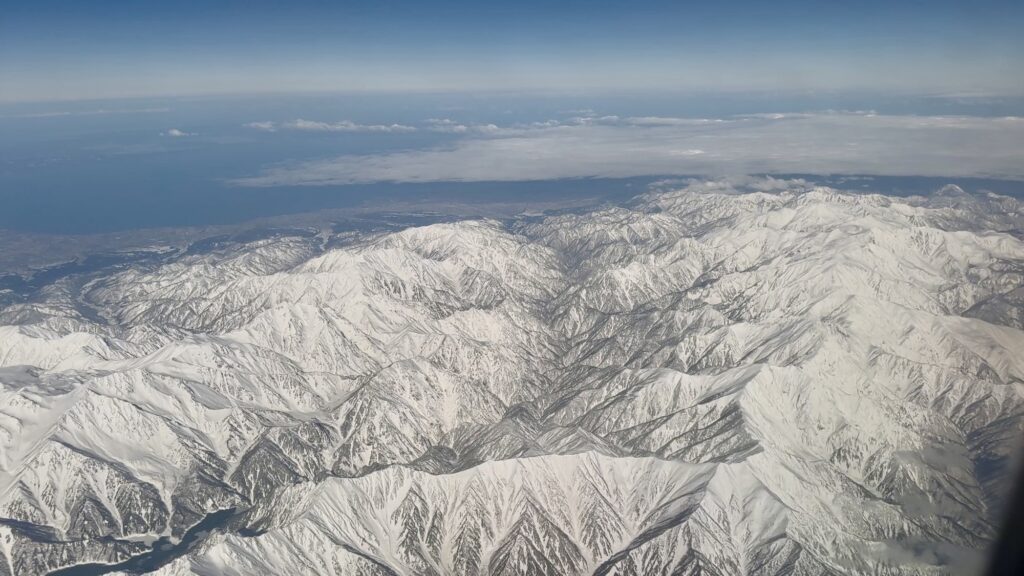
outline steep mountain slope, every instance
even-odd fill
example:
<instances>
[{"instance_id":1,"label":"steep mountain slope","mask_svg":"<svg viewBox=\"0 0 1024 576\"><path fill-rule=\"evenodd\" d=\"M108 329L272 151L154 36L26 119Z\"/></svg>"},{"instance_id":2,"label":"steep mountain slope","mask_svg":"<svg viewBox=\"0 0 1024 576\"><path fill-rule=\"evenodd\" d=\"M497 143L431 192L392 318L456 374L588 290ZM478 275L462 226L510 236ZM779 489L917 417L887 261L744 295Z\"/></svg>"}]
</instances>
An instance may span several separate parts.
<instances>
[{"instance_id":1,"label":"steep mountain slope","mask_svg":"<svg viewBox=\"0 0 1024 576\"><path fill-rule=\"evenodd\" d=\"M50 286L36 301L0 309L0 313L0 574L37 574L83 562L114 562L144 552L157 536L177 538L214 510L236 509L230 524L166 567L164 574L940 574L970 570L992 538L1024 425L1024 241L1024 207L1010 198L966 194L951 186L926 199L855 195L794 181L693 182L602 211L515 220L438 224L336 243L322 236L283 237L221 247L97 277L76 290Z\"/></svg>"}]
</instances>

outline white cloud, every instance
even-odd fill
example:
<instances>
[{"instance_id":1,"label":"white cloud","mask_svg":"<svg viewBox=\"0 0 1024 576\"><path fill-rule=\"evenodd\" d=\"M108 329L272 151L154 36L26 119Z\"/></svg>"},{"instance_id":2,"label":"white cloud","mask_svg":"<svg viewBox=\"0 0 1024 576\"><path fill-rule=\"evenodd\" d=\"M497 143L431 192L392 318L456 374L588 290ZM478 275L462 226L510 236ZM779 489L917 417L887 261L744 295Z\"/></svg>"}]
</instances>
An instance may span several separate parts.
<instances>
[{"instance_id":1,"label":"white cloud","mask_svg":"<svg viewBox=\"0 0 1024 576\"><path fill-rule=\"evenodd\" d=\"M693 118L649 117L631 117L624 119L624 123L633 126L696 126L724 122L727 120L719 119Z\"/></svg>"},{"instance_id":2,"label":"white cloud","mask_svg":"<svg viewBox=\"0 0 1024 576\"><path fill-rule=\"evenodd\" d=\"M621 119L618 115L593 116L590 115L586 116L579 116L571 118L568 123L564 123L561 125L590 125L594 124L607 125L615 125L621 123Z\"/></svg>"},{"instance_id":3,"label":"white cloud","mask_svg":"<svg viewBox=\"0 0 1024 576\"><path fill-rule=\"evenodd\" d=\"M276 131L276 126L274 122L266 121L259 122L253 122L247 123L243 125L244 127L259 130L265 131L272 132Z\"/></svg>"},{"instance_id":4,"label":"white cloud","mask_svg":"<svg viewBox=\"0 0 1024 576\"><path fill-rule=\"evenodd\" d=\"M465 133L469 131L469 127L465 125L448 118L436 119L438 118L431 118L426 121L427 129L431 131L445 133Z\"/></svg>"},{"instance_id":5,"label":"white cloud","mask_svg":"<svg viewBox=\"0 0 1024 576\"><path fill-rule=\"evenodd\" d=\"M497 135L501 133L516 131L521 131L523 127L502 128L494 124L479 124L467 125L447 118L441 119L432 118L425 122L429 131L444 133L461 134L473 133Z\"/></svg>"},{"instance_id":6,"label":"white cloud","mask_svg":"<svg viewBox=\"0 0 1024 576\"><path fill-rule=\"evenodd\" d=\"M171 128L162 134L162 135L175 138L182 137L195 136L196 133L185 132L179 129L175 128Z\"/></svg>"},{"instance_id":7,"label":"white cloud","mask_svg":"<svg viewBox=\"0 0 1024 576\"><path fill-rule=\"evenodd\" d=\"M397 133L417 131L415 127L400 124L380 125L365 125L346 120L335 122L326 122L297 119L292 121L278 123L267 121L246 123L245 127L272 132L280 130L289 130L319 132L376 132Z\"/></svg>"},{"instance_id":8,"label":"white cloud","mask_svg":"<svg viewBox=\"0 0 1024 576\"><path fill-rule=\"evenodd\" d=\"M1019 118L889 116L866 113L821 113L729 118L725 120L647 118L587 117L559 123L466 130L464 137L445 147L371 155L348 156L275 167L235 183L250 186L347 184L385 181L402 182L459 181L515 181L566 178L780 173L966 176L1024 179L1024 122Z\"/></svg>"},{"instance_id":9,"label":"white cloud","mask_svg":"<svg viewBox=\"0 0 1024 576\"><path fill-rule=\"evenodd\" d=\"M70 116L89 116L123 114L139 114L162 113L169 112L171 108L161 107L154 107L150 108L126 108L104 109L82 110L59 110L12 115L0 116L3 118L17 118L21 119L34 118L48 118Z\"/></svg>"},{"instance_id":10,"label":"white cloud","mask_svg":"<svg viewBox=\"0 0 1024 576\"><path fill-rule=\"evenodd\" d=\"M656 194L664 192L685 189L692 192L722 194L742 194L756 192L808 191L815 187L814 183L802 178L778 178L767 175L735 175L731 176L706 179L697 177L693 178L672 178L655 181L649 184L649 190Z\"/></svg>"}]
</instances>

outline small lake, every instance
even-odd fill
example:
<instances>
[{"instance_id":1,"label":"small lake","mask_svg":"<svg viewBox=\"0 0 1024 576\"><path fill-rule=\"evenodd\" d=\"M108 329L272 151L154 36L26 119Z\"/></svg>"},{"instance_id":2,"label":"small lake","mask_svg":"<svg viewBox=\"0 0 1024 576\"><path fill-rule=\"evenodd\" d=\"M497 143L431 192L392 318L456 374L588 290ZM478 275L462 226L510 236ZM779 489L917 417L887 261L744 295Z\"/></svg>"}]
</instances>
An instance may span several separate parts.
<instances>
[{"instance_id":1,"label":"small lake","mask_svg":"<svg viewBox=\"0 0 1024 576\"><path fill-rule=\"evenodd\" d=\"M166 537L155 542L151 550L116 564L89 563L62 568L49 573L48 576L97 576L117 572L144 573L156 570L185 554L214 531L222 529L235 515L235 509L231 508L209 514L186 532L178 543L173 543Z\"/></svg>"}]
</instances>

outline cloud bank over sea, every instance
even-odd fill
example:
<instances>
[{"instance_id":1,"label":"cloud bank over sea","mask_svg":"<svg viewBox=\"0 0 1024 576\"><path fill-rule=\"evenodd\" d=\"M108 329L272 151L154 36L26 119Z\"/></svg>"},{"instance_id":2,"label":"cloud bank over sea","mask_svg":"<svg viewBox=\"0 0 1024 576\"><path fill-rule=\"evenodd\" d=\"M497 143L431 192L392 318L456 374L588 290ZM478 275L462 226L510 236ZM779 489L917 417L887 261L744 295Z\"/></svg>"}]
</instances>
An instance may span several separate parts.
<instances>
[{"instance_id":1,"label":"cloud bank over sea","mask_svg":"<svg viewBox=\"0 0 1024 576\"><path fill-rule=\"evenodd\" d=\"M452 119L429 119L421 129L450 133L457 139L444 145L374 154L357 154L274 165L254 175L231 181L236 185L254 187L332 185L380 182L511 181L664 175L725 175L755 173L863 174L1024 179L1024 117L990 117L881 115L868 111L749 115L717 119L695 118L591 116L507 126L464 124ZM349 124L308 122L312 125L345 126Z\"/></svg>"}]
</instances>

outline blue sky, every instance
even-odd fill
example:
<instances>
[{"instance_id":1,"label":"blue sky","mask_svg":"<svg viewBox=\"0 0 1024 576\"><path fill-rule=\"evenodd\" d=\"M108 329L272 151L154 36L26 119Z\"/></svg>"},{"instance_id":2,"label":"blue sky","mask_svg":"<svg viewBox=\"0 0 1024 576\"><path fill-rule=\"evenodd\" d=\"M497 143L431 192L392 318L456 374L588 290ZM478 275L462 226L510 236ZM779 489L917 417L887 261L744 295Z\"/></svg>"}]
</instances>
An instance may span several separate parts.
<instances>
[{"instance_id":1,"label":"blue sky","mask_svg":"<svg viewBox=\"0 0 1024 576\"><path fill-rule=\"evenodd\" d=\"M558 2L379 1L375 2L145 1L36 1L4 6L0 16L0 102L279 91L400 92L495 91L858 91L917 94L1024 94L1024 2L997 1L859 2L618 2L598 0Z\"/></svg>"}]
</instances>

